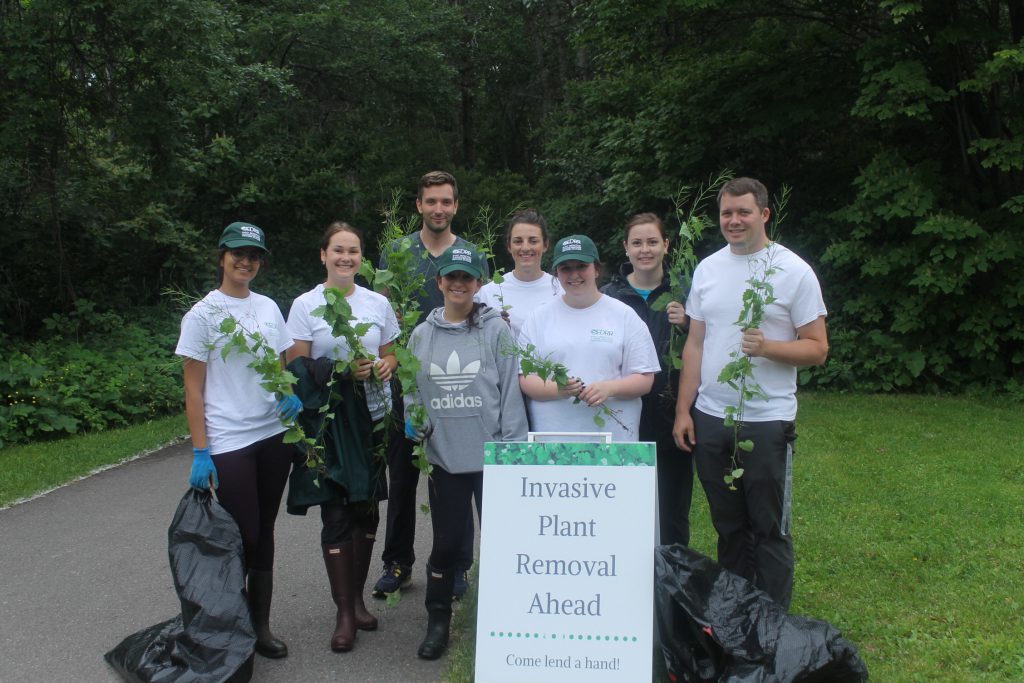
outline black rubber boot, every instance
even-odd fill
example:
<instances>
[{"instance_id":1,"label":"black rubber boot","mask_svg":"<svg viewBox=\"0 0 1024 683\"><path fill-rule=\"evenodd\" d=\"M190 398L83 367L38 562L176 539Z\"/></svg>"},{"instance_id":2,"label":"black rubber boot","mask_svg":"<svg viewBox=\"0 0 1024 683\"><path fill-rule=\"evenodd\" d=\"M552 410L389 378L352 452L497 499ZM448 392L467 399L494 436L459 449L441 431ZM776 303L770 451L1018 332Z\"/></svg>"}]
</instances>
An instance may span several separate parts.
<instances>
[{"instance_id":1,"label":"black rubber boot","mask_svg":"<svg viewBox=\"0 0 1024 683\"><path fill-rule=\"evenodd\" d=\"M353 547L351 542L341 544L323 545L323 556L331 588L332 598L337 608L335 628L331 640L331 649L336 652L347 652L353 648L356 635L356 624L354 614L353 587Z\"/></svg>"},{"instance_id":2,"label":"black rubber boot","mask_svg":"<svg viewBox=\"0 0 1024 683\"><path fill-rule=\"evenodd\" d=\"M249 570L248 575L248 594L251 617L257 638L256 653L268 658L282 658L287 656L288 652L287 645L270 632L269 619L273 587L273 570Z\"/></svg>"},{"instance_id":3,"label":"black rubber boot","mask_svg":"<svg viewBox=\"0 0 1024 683\"><path fill-rule=\"evenodd\" d=\"M453 569L439 572L428 565L427 570L427 581L425 605L428 613L428 623L426 635L419 648L418 653L419 658L431 660L438 659L444 652L448 644L452 611L452 599L455 573Z\"/></svg>"}]
</instances>

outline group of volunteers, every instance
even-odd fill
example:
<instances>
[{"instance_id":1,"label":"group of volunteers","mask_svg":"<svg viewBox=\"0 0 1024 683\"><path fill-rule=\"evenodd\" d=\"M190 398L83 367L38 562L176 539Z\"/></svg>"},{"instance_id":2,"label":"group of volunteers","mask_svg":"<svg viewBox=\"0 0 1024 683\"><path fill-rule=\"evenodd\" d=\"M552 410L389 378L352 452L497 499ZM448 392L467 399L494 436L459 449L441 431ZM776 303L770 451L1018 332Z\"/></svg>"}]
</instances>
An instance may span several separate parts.
<instances>
[{"instance_id":1,"label":"group of volunteers","mask_svg":"<svg viewBox=\"0 0 1024 683\"><path fill-rule=\"evenodd\" d=\"M404 395L395 379L399 312L410 307L356 283L365 248L361 232L345 222L330 223L319 246L325 281L294 299L286 322L274 301L249 289L269 254L263 230L248 222L231 223L220 236L217 287L185 314L176 353L184 358L185 404L195 454L189 482L196 488L216 487L220 503L236 519L243 540L249 605L261 656L286 657L288 648L270 629L275 522L287 483L289 513L320 507L322 553L337 617L329 646L340 653L352 649L358 631L379 628L363 597L380 519L379 501L388 499L382 574L371 591L378 599L400 590L411 581L419 472L413 458L414 443L421 441L432 469L427 486L433 538L426 569L427 632L417 653L428 660L442 656L448 642L453 600L465 593L474 544L473 506L482 517L483 443L526 440L528 432L611 432L614 440L656 443L660 542L687 544L694 463L709 501L721 563L788 607L792 593L793 561L790 516L797 367L824 363L828 347L821 290L811 268L788 249L767 239L770 212L766 188L751 177L732 179L719 191L719 219L726 246L704 259L694 271L690 293L673 291L665 261L670 246L665 226L653 212L630 218L622 235L626 261L602 288L604 268L593 240L582 234L551 241L545 217L533 210L518 211L508 222L503 241L516 267L493 282L483 252L451 231L459 205L458 185L451 174L435 170L420 178L416 203L422 227L381 254L382 269L397 249L408 249L425 283L417 298L420 318L407 346L420 362L414 390ZM756 445L743 456L744 475L730 489L722 477L731 469L735 436L725 409L736 402L735 391L717 380L737 349L756 359L755 376L764 393L746 402L741 435ZM771 249L774 297L758 330L736 326L751 272ZM242 330L298 378L292 393L267 391L250 355L233 349L226 330ZM333 288L344 294L361 343L359 353L319 313ZM323 466L313 472L299 448L283 442L287 424L295 419L307 434L321 434ZM568 383L522 373L520 352L524 349L568 368ZM673 328L686 335L681 372L668 355ZM617 417L598 428L593 415L605 408ZM667 291L674 300L665 307L652 305ZM386 435L386 459L373 455ZM552 274L541 263L550 248Z\"/></svg>"}]
</instances>

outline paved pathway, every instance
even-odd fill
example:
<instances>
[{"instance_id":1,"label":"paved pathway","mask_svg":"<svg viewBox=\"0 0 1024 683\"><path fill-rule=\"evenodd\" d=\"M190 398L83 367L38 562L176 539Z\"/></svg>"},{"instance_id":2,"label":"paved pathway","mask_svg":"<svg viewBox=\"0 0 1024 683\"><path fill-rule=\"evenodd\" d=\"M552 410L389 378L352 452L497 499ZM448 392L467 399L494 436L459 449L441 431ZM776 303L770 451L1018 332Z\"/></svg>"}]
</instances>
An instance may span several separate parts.
<instances>
[{"instance_id":1,"label":"paved pathway","mask_svg":"<svg viewBox=\"0 0 1024 683\"><path fill-rule=\"evenodd\" d=\"M192 454L187 441L0 512L0 682L112 682L120 680L101 657L126 635L175 615L179 609L168 565L166 530L185 488ZM353 652L335 655L328 647L335 616L319 547L319 516L314 509L306 518L287 515L283 508L277 524L276 585L272 623L275 632L289 644L290 656L277 662L257 657L254 681L416 681L439 681L446 670L446 660L427 662L416 658L416 649L425 630L422 563L415 568L414 582L394 609L367 596L367 604L382 622L378 632L360 632ZM431 533L427 515L418 519L416 557L427 558ZM381 567L375 558L368 584L369 590ZM427 500L423 479L419 499Z\"/></svg>"}]
</instances>

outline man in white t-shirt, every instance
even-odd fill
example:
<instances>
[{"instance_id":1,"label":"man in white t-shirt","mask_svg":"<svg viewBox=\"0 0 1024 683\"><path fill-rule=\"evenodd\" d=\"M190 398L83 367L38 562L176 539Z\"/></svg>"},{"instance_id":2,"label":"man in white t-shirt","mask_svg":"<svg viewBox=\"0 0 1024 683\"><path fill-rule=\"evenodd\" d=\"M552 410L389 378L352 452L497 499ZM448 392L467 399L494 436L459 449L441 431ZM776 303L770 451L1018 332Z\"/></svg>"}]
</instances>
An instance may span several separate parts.
<instances>
[{"instance_id":1,"label":"man in white t-shirt","mask_svg":"<svg viewBox=\"0 0 1024 683\"><path fill-rule=\"evenodd\" d=\"M673 434L679 448L694 452L698 475L705 490L718 537L718 561L725 568L748 579L788 610L792 595L794 562L790 526L793 441L795 437L797 367L824 364L828 349L825 308L817 278L809 266L791 251L769 239L765 228L770 216L766 186L752 178L736 178L726 183L719 192L720 229L728 245L701 262L694 273L692 286L685 308L692 321L685 346ZM718 380L723 369L734 357L749 356L754 365L752 383L760 387L759 395L745 401L740 421L739 440L753 442L752 450L736 450L736 431L727 416L740 404L737 390ZM751 278L765 279L766 271L774 299L765 307L763 323L757 328L741 329L737 324ZM742 468L742 474L727 484L727 476Z\"/></svg>"}]
</instances>

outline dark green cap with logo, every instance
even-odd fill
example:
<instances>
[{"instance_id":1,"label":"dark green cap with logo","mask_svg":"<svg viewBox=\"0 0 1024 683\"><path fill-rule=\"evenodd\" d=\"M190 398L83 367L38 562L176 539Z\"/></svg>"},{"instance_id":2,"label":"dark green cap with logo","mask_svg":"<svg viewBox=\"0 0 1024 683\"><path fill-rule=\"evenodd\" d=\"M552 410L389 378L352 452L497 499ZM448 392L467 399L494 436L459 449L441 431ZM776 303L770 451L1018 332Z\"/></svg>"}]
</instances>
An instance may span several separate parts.
<instances>
[{"instance_id":1,"label":"dark green cap with logo","mask_svg":"<svg viewBox=\"0 0 1024 683\"><path fill-rule=\"evenodd\" d=\"M553 253L553 268L566 261L574 260L586 263L592 263L599 260L598 251L593 241L585 235L571 235L561 239L556 243Z\"/></svg>"},{"instance_id":2,"label":"dark green cap with logo","mask_svg":"<svg viewBox=\"0 0 1024 683\"><path fill-rule=\"evenodd\" d=\"M244 222L234 222L225 228L220 238L219 245L230 249L244 247L255 247L269 253L269 249L265 246L265 236L263 230L253 224Z\"/></svg>"},{"instance_id":3,"label":"dark green cap with logo","mask_svg":"<svg viewBox=\"0 0 1024 683\"><path fill-rule=\"evenodd\" d=\"M464 245L458 245L447 248L438 261L438 274L443 276L456 271L462 271L468 273L476 279L482 279L484 271L483 255L475 249Z\"/></svg>"}]
</instances>

